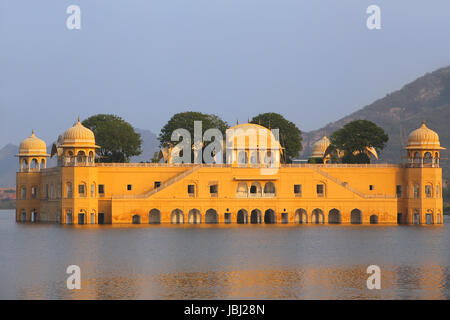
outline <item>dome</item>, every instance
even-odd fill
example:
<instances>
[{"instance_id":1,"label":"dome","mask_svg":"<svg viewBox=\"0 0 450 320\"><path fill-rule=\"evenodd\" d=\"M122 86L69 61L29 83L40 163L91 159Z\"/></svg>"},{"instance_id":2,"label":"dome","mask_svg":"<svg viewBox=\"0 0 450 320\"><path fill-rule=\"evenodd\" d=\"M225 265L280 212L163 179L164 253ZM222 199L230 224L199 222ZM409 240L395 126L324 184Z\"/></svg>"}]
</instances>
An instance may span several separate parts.
<instances>
[{"instance_id":1,"label":"dome","mask_svg":"<svg viewBox=\"0 0 450 320\"><path fill-rule=\"evenodd\" d=\"M34 133L34 131L32 131L32 133L29 137L22 141L19 148L19 152L18 156L48 156L47 152L47 148L46 144L43 140L38 138Z\"/></svg>"},{"instance_id":2,"label":"dome","mask_svg":"<svg viewBox=\"0 0 450 320\"><path fill-rule=\"evenodd\" d=\"M63 147L99 147L95 145L95 137L93 132L89 129L83 126L79 118L78 122L74 124L74 126L70 128L63 134L62 139L63 143L62 144Z\"/></svg>"},{"instance_id":3,"label":"dome","mask_svg":"<svg viewBox=\"0 0 450 320\"><path fill-rule=\"evenodd\" d=\"M265 127L257 124L249 123L239 124L227 130L227 145L229 146L233 145L236 149L247 148L257 148L264 149L283 150L279 142L276 138L272 131Z\"/></svg>"},{"instance_id":4,"label":"dome","mask_svg":"<svg viewBox=\"0 0 450 320\"><path fill-rule=\"evenodd\" d=\"M324 135L324 137L316 142L314 144L312 148L312 156L310 157L317 158L323 158L326 151L330 144L330 140L328 139L326 135Z\"/></svg>"},{"instance_id":5,"label":"dome","mask_svg":"<svg viewBox=\"0 0 450 320\"><path fill-rule=\"evenodd\" d=\"M434 130L429 129L426 125L424 121L421 126L421 127L411 132L408 138L408 144L407 149L445 149L440 147L440 143L438 134Z\"/></svg>"}]
</instances>

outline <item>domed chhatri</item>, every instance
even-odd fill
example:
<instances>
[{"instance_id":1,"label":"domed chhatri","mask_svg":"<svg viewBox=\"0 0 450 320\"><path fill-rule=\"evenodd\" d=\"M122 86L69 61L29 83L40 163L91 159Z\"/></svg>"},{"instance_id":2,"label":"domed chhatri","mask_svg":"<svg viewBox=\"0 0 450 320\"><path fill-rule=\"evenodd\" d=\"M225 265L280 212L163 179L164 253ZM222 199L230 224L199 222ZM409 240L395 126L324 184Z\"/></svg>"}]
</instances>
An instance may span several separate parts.
<instances>
[{"instance_id":1,"label":"domed chhatri","mask_svg":"<svg viewBox=\"0 0 450 320\"><path fill-rule=\"evenodd\" d=\"M92 147L99 148L95 144L95 135L91 130L87 128L81 123L79 117L77 122L63 134L63 140L62 147Z\"/></svg>"},{"instance_id":2,"label":"domed chhatri","mask_svg":"<svg viewBox=\"0 0 450 320\"><path fill-rule=\"evenodd\" d=\"M323 138L314 143L314 144L312 148L312 157L315 158L320 158L324 157L325 153L331 142L330 141L326 135L324 135Z\"/></svg>"},{"instance_id":3,"label":"domed chhatri","mask_svg":"<svg viewBox=\"0 0 450 320\"><path fill-rule=\"evenodd\" d=\"M34 130L33 130L31 135L27 138L22 141L19 148L19 154L16 156L49 156L47 153L47 147L45 141L39 138L34 134Z\"/></svg>"},{"instance_id":4,"label":"domed chhatri","mask_svg":"<svg viewBox=\"0 0 450 320\"><path fill-rule=\"evenodd\" d=\"M423 120L421 127L411 132L408 138L408 145L406 149L438 149L440 150L445 149L440 146L439 136L436 132L432 130L427 127Z\"/></svg>"}]
</instances>

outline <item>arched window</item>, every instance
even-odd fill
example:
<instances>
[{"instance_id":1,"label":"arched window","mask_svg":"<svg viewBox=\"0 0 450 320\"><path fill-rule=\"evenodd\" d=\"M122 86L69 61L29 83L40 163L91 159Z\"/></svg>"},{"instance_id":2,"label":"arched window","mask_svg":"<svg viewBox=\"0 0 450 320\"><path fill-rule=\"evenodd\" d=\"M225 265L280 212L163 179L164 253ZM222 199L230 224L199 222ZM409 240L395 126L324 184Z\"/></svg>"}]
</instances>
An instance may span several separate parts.
<instances>
[{"instance_id":1,"label":"arched window","mask_svg":"<svg viewBox=\"0 0 450 320\"><path fill-rule=\"evenodd\" d=\"M246 151L244 150L242 150L238 152L238 164L247 164L248 162L248 156Z\"/></svg>"},{"instance_id":2,"label":"arched window","mask_svg":"<svg viewBox=\"0 0 450 320\"><path fill-rule=\"evenodd\" d=\"M81 163L85 162L86 158L85 153L84 151L79 151L77 154L77 163Z\"/></svg>"},{"instance_id":3,"label":"arched window","mask_svg":"<svg viewBox=\"0 0 450 320\"><path fill-rule=\"evenodd\" d=\"M94 154L91 150L89 153L89 163L93 163L95 159Z\"/></svg>"},{"instance_id":4,"label":"arched window","mask_svg":"<svg viewBox=\"0 0 450 320\"><path fill-rule=\"evenodd\" d=\"M25 200L27 196L27 190L25 186L22 186L20 190L20 198L23 200Z\"/></svg>"},{"instance_id":5,"label":"arched window","mask_svg":"<svg viewBox=\"0 0 450 320\"><path fill-rule=\"evenodd\" d=\"M432 156L433 155L429 152L426 152L424 155L424 165L427 166L431 166L433 161Z\"/></svg>"},{"instance_id":6,"label":"arched window","mask_svg":"<svg viewBox=\"0 0 450 320\"><path fill-rule=\"evenodd\" d=\"M432 186L431 184L427 184L426 186L425 184L425 195L427 198L431 198L433 197L433 193Z\"/></svg>"},{"instance_id":7,"label":"arched window","mask_svg":"<svg viewBox=\"0 0 450 320\"><path fill-rule=\"evenodd\" d=\"M96 187L94 182L93 184L92 182L91 187L91 191L90 189L91 193L91 198L95 198Z\"/></svg>"},{"instance_id":8,"label":"arched window","mask_svg":"<svg viewBox=\"0 0 450 320\"><path fill-rule=\"evenodd\" d=\"M86 197L87 190L86 189L86 184L83 182L81 182L78 186L78 191L79 197Z\"/></svg>"},{"instance_id":9,"label":"arched window","mask_svg":"<svg viewBox=\"0 0 450 320\"><path fill-rule=\"evenodd\" d=\"M262 188L260 183L258 182L254 182L251 184L250 191L250 196L253 197L261 197L262 195Z\"/></svg>"},{"instance_id":10,"label":"arched window","mask_svg":"<svg viewBox=\"0 0 450 320\"><path fill-rule=\"evenodd\" d=\"M236 192L236 196L239 197L247 197L248 195L248 187L246 183L244 182L240 182L237 187Z\"/></svg>"},{"instance_id":11,"label":"arched window","mask_svg":"<svg viewBox=\"0 0 450 320\"><path fill-rule=\"evenodd\" d=\"M421 159L420 154L419 152L415 152L414 155L414 156L413 160L414 164L419 164L421 163Z\"/></svg>"},{"instance_id":12,"label":"arched window","mask_svg":"<svg viewBox=\"0 0 450 320\"><path fill-rule=\"evenodd\" d=\"M415 198L419 198L420 196L420 188L418 184L414 184L413 187L413 197Z\"/></svg>"},{"instance_id":13,"label":"arched window","mask_svg":"<svg viewBox=\"0 0 450 320\"><path fill-rule=\"evenodd\" d=\"M439 183L436 187L436 198L440 198L440 186Z\"/></svg>"},{"instance_id":14,"label":"arched window","mask_svg":"<svg viewBox=\"0 0 450 320\"><path fill-rule=\"evenodd\" d=\"M72 198L72 184L71 182L67 182L66 185L66 198Z\"/></svg>"},{"instance_id":15,"label":"arched window","mask_svg":"<svg viewBox=\"0 0 450 320\"><path fill-rule=\"evenodd\" d=\"M252 151L251 153L250 160L250 164L254 165L259 164L259 155L258 151Z\"/></svg>"},{"instance_id":16,"label":"arched window","mask_svg":"<svg viewBox=\"0 0 450 320\"><path fill-rule=\"evenodd\" d=\"M22 171L24 171L28 169L28 163L27 159L23 159L22 162L22 167L21 165Z\"/></svg>"},{"instance_id":17,"label":"arched window","mask_svg":"<svg viewBox=\"0 0 450 320\"><path fill-rule=\"evenodd\" d=\"M266 152L264 160L264 164L267 166L270 166L275 163L274 154L273 152L269 150L269 151Z\"/></svg>"},{"instance_id":18,"label":"arched window","mask_svg":"<svg viewBox=\"0 0 450 320\"><path fill-rule=\"evenodd\" d=\"M38 169L39 165L38 164L38 160L36 159L32 159L31 163L30 168L35 170Z\"/></svg>"},{"instance_id":19,"label":"arched window","mask_svg":"<svg viewBox=\"0 0 450 320\"><path fill-rule=\"evenodd\" d=\"M38 197L38 188L35 186L34 185L31 189L31 197L34 199Z\"/></svg>"},{"instance_id":20,"label":"arched window","mask_svg":"<svg viewBox=\"0 0 450 320\"><path fill-rule=\"evenodd\" d=\"M264 194L266 195L270 195L274 196L276 194L276 190L275 186L273 182L267 182L264 187Z\"/></svg>"},{"instance_id":21,"label":"arched window","mask_svg":"<svg viewBox=\"0 0 450 320\"><path fill-rule=\"evenodd\" d=\"M41 161L40 168L42 169L46 168L46 163L45 159L42 159Z\"/></svg>"}]
</instances>

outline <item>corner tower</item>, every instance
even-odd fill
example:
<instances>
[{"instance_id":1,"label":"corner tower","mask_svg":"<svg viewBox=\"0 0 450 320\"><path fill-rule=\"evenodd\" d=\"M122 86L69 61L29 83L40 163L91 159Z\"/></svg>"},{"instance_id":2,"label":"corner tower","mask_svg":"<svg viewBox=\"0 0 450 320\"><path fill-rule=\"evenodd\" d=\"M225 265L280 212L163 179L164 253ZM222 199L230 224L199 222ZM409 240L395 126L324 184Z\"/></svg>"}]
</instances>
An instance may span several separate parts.
<instances>
[{"instance_id":1,"label":"corner tower","mask_svg":"<svg viewBox=\"0 0 450 320\"><path fill-rule=\"evenodd\" d=\"M408 138L408 144L406 148L408 161L406 165L406 188L405 197L407 200L407 213L405 222L415 224L443 224L443 218L442 178L442 170L439 163L441 150L446 149L441 147L438 134L426 126L423 121L421 127L411 132Z\"/></svg>"},{"instance_id":2,"label":"corner tower","mask_svg":"<svg viewBox=\"0 0 450 320\"><path fill-rule=\"evenodd\" d=\"M77 122L63 134L62 142L59 146L62 150L58 160L61 166L90 166L95 164L96 149L101 148L95 144L95 137L93 132L89 129L83 126L79 118Z\"/></svg>"}]
</instances>

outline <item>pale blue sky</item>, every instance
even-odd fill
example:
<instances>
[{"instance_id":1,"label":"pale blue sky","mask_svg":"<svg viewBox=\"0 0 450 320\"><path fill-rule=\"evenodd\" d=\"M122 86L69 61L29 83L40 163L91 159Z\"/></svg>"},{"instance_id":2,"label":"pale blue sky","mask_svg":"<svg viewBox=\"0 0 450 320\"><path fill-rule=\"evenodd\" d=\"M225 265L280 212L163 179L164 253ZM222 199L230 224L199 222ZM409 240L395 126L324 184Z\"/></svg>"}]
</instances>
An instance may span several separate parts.
<instances>
[{"instance_id":1,"label":"pale blue sky","mask_svg":"<svg viewBox=\"0 0 450 320\"><path fill-rule=\"evenodd\" d=\"M9 142L18 143L30 134L31 128L49 143L70 126L79 115L84 118L97 113L113 113L121 116L135 126L158 133L162 125L176 112L193 110L217 114L232 124L262 112L278 111L304 131L316 129L384 96L425 73L450 64L450 1L374 0L308 0L50 0L0 0L0 148ZM366 7L371 4L380 5L382 12L382 30L370 31L366 28ZM71 4L80 5L82 12L82 30L66 30L66 8Z\"/></svg>"}]
</instances>

